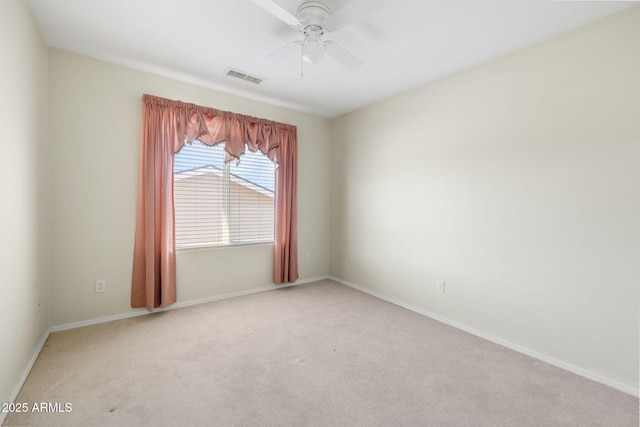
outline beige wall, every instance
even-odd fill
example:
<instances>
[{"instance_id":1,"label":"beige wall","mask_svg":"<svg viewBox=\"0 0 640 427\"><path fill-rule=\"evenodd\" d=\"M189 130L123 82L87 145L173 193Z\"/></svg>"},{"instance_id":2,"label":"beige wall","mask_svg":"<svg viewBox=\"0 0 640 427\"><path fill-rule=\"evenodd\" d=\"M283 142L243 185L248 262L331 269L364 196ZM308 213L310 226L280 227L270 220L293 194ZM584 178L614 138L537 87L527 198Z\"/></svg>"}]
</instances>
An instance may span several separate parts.
<instances>
[{"instance_id":1,"label":"beige wall","mask_svg":"<svg viewBox=\"0 0 640 427\"><path fill-rule=\"evenodd\" d=\"M640 248L640 8L635 8L495 61L468 70L336 119L333 128L331 270L333 275L393 299L605 377L637 391L638 379ZM446 294L436 293L436 281L446 281Z\"/></svg>"},{"instance_id":2,"label":"beige wall","mask_svg":"<svg viewBox=\"0 0 640 427\"><path fill-rule=\"evenodd\" d=\"M0 282L0 323L3 329L0 335L0 402L8 402L48 327L47 254L47 162L47 50L24 2L15 0L1 0L0 5L0 57L2 61L0 68L0 127L2 134L0 141L0 181L2 185L2 199L0 203L0 268L3 273Z\"/></svg>"},{"instance_id":3,"label":"beige wall","mask_svg":"<svg viewBox=\"0 0 640 427\"><path fill-rule=\"evenodd\" d=\"M55 49L49 50L51 165L51 194L54 201L51 221L55 225L52 237L52 325L60 325L130 312L130 283L135 217L142 94L146 93L292 124L298 127L299 151L299 247L301 280L329 275L329 254L330 122L326 119L258 102L84 57ZM272 247L268 245L251 246L179 252L177 260L178 302L185 302L272 285ZM95 293L94 281L100 278L107 279L106 293ZM306 254L311 254L311 263L306 263Z\"/></svg>"}]
</instances>

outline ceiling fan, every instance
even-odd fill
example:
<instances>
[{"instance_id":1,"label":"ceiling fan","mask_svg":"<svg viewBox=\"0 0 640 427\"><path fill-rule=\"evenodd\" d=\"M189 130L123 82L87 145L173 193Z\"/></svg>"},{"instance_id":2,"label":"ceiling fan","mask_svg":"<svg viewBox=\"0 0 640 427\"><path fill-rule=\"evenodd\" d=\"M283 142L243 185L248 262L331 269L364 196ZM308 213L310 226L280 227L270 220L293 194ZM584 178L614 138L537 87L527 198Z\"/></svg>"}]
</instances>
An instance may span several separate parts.
<instances>
[{"instance_id":1,"label":"ceiling fan","mask_svg":"<svg viewBox=\"0 0 640 427\"><path fill-rule=\"evenodd\" d=\"M294 16L273 0L250 0L255 4L259 6L301 33L305 39L292 42L277 50L263 59L270 61L278 61L296 52L301 52L303 61L315 64L320 63L324 58L325 53L349 70L354 70L362 66L362 61L351 53L334 42L321 39L326 34L338 30L362 18L371 13L380 9L384 6L384 0L354 0L345 7L333 13L326 4L316 1L308 1L301 4Z\"/></svg>"}]
</instances>

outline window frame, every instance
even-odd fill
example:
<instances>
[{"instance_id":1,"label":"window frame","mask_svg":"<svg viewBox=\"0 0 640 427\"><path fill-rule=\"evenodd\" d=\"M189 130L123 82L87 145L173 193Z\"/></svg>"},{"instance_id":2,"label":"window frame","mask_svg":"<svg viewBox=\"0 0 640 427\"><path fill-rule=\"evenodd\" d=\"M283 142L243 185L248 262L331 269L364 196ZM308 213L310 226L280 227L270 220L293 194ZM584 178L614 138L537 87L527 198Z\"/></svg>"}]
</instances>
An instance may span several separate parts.
<instances>
[{"instance_id":1,"label":"window frame","mask_svg":"<svg viewBox=\"0 0 640 427\"><path fill-rule=\"evenodd\" d=\"M187 251L229 247L274 244L275 240L276 193L275 178L277 166L274 161L259 150L252 152L246 144L245 151L238 161L237 165L241 164L245 155L260 156L272 165L272 180L273 190L261 185L232 172L232 164L235 160L222 159L221 175L223 190L221 191L225 206L222 210L224 214L221 222L228 221L226 228L222 225L222 230L218 230L219 239L198 243L178 244L178 230L181 223L177 220L178 214L176 186L176 176L180 173L189 172L189 170L176 171L175 163L180 153L197 143L199 147L206 149L221 149L223 154L225 153L224 142L213 145L207 145L196 139L190 143L184 144L179 151L174 154L173 191L174 207L176 251ZM236 182L240 180L245 181L272 193L272 198L269 217L272 221L270 227L271 237L240 240L232 238L231 234L235 228L232 224L233 209L231 207L231 198L233 194L233 184L242 185ZM219 170L217 164L204 164L197 169L209 166ZM236 181L231 177L236 176ZM238 229L243 230L244 226ZM255 172L256 168L251 170ZM223 237L226 233L227 237Z\"/></svg>"}]
</instances>

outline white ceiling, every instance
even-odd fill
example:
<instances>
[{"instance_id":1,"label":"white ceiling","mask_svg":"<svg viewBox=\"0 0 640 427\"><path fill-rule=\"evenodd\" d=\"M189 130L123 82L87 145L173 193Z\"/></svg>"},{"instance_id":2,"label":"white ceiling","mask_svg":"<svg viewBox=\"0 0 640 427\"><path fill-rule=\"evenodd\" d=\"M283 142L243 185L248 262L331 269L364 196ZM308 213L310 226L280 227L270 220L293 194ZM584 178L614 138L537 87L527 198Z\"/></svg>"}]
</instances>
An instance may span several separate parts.
<instances>
[{"instance_id":1,"label":"white ceiling","mask_svg":"<svg viewBox=\"0 0 640 427\"><path fill-rule=\"evenodd\" d=\"M347 27L325 36L325 40L333 40L363 60L364 66L354 71L348 71L328 56L320 65L305 64L304 77L300 76L300 57L294 55L274 64L261 60L269 53L300 37L299 33L248 0L26 0L48 45L108 61L326 117L335 117L441 77L517 50L640 3L599 1L441 0L387 0L383 9ZM224 72L228 66L266 79L259 85L227 77ZM293 14L304 0L278 0L279 4ZM335 12L351 0L324 0L325 4Z\"/></svg>"}]
</instances>

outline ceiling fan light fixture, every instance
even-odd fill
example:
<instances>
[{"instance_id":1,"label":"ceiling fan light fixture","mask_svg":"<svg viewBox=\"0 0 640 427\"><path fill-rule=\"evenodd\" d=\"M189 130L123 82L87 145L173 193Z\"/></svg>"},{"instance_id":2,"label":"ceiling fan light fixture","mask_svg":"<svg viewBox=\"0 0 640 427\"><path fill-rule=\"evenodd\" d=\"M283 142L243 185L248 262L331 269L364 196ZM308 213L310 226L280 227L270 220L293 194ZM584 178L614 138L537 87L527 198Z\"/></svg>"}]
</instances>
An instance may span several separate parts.
<instances>
[{"instance_id":1,"label":"ceiling fan light fixture","mask_svg":"<svg viewBox=\"0 0 640 427\"><path fill-rule=\"evenodd\" d=\"M324 58L325 49L323 44L317 39L306 38L303 44L302 53L303 59L307 62L314 64L320 63Z\"/></svg>"},{"instance_id":2,"label":"ceiling fan light fixture","mask_svg":"<svg viewBox=\"0 0 640 427\"><path fill-rule=\"evenodd\" d=\"M303 60L313 64L320 63L324 58L325 48L324 44L321 40L321 36L323 35L323 31L322 27L315 25L309 25L305 27L304 32L305 38L302 47L302 52Z\"/></svg>"}]
</instances>

